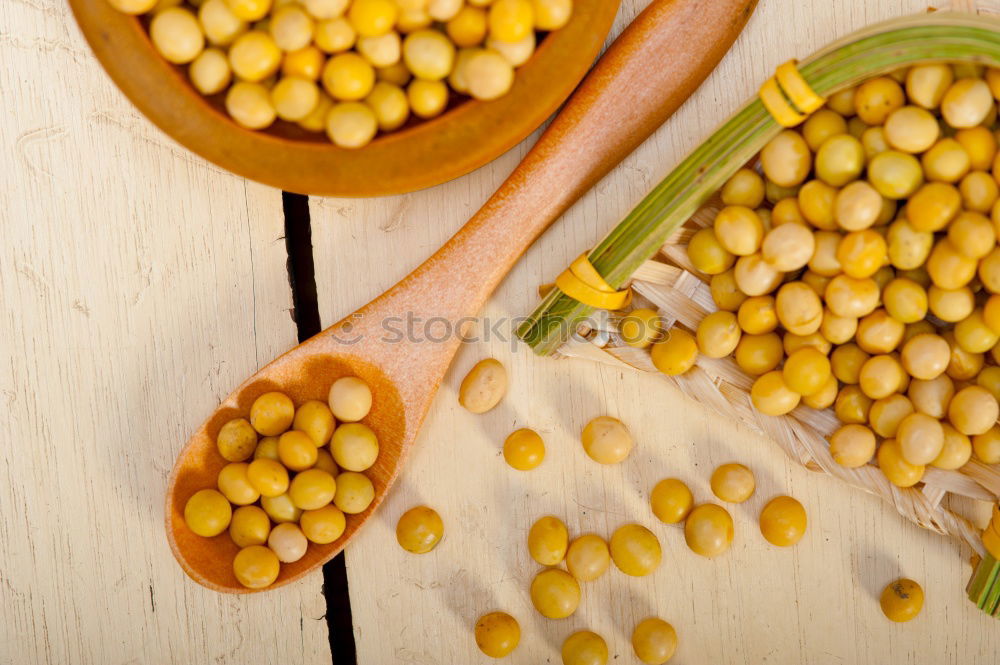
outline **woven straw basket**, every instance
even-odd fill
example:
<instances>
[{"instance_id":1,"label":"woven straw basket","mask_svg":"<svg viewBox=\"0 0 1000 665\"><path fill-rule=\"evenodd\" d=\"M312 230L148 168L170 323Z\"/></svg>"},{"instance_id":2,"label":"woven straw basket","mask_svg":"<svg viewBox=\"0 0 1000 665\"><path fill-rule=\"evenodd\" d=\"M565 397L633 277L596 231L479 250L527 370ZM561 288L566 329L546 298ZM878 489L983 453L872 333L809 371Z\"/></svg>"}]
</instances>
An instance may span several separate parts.
<instances>
[{"instance_id":1,"label":"woven straw basket","mask_svg":"<svg viewBox=\"0 0 1000 665\"><path fill-rule=\"evenodd\" d=\"M753 379L740 369L731 357L715 359L700 355L696 366L682 376L661 376L689 396L726 417L734 418L778 443L787 454L811 470L832 475L856 487L879 496L892 504L898 512L922 527L960 539L981 557L984 553L980 529L948 507L948 494L996 503L1000 495L1000 465L987 465L973 459L958 471L947 471L928 466L922 483L904 490L891 484L875 465L852 469L836 464L829 451L827 438L840 424L831 409L818 411L802 405L786 416L767 416L753 409L749 394ZM686 244L695 231L710 225L722 205L717 194L708 200L679 228L674 231L651 259L640 265L626 282L635 294L630 308L651 307L659 311L665 330L675 323L693 332L705 315L716 309L708 288L708 277L693 268L686 255ZM627 312L596 311L553 353L557 356L581 358L658 374L651 361L649 351L625 346L617 326ZM738 162L726 166L726 178L744 164ZM996 11L994 3L987 3L986 13Z\"/></svg>"}]
</instances>

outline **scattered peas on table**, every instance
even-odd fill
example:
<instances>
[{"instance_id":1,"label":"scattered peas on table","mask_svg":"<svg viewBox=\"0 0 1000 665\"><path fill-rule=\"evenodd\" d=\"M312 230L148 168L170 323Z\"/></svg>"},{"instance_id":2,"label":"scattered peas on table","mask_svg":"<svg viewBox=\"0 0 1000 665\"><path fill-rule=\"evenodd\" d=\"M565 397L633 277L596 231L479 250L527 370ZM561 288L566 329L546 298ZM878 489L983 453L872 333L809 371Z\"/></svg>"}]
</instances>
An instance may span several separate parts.
<instances>
[{"instance_id":1,"label":"scattered peas on table","mask_svg":"<svg viewBox=\"0 0 1000 665\"><path fill-rule=\"evenodd\" d=\"M292 123L309 133L324 133L337 147L361 149L381 133L393 132L406 125L412 116L424 120L442 115L461 95L486 102L505 96L514 85L516 70L530 59L543 35L563 28L573 15L573 0L420 0L413 2L370 0L193 0L164 3L160 0L107 0L116 10L133 15L151 15L147 26L152 44L166 61L185 68L193 86L202 96L224 95L224 107L232 119L245 128L264 131L278 121Z\"/></svg>"}]
</instances>

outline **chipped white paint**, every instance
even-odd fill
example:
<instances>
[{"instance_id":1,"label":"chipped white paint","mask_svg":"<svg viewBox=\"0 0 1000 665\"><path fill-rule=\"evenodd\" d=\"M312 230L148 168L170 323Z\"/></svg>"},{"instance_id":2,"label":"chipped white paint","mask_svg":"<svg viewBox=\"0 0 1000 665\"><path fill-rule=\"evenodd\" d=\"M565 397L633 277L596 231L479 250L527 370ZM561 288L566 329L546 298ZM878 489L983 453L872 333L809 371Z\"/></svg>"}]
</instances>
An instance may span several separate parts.
<instances>
[{"instance_id":1,"label":"chipped white paint","mask_svg":"<svg viewBox=\"0 0 1000 665\"><path fill-rule=\"evenodd\" d=\"M179 147L138 114L103 74L60 0L3 0L0 4L0 230L0 554L0 663L16 665L61 664L329 663L322 579L316 575L277 594L238 598L213 593L188 580L170 554L163 528L163 495L172 460L192 430L242 378L296 341L286 271L280 193L228 175Z\"/></svg>"}]
</instances>

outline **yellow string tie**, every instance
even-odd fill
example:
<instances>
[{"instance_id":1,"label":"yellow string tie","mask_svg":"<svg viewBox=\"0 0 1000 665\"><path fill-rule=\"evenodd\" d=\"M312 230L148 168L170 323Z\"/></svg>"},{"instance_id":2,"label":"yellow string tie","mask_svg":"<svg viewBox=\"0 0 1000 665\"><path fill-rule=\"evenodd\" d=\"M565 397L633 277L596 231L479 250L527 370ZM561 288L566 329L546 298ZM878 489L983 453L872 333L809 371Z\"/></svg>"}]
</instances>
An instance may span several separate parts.
<instances>
[{"instance_id":1,"label":"yellow string tie","mask_svg":"<svg viewBox=\"0 0 1000 665\"><path fill-rule=\"evenodd\" d=\"M991 520L984 531L982 537L983 543L988 552L996 559L1000 559L1000 504L994 504Z\"/></svg>"},{"instance_id":2,"label":"yellow string tie","mask_svg":"<svg viewBox=\"0 0 1000 665\"><path fill-rule=\"evenodd\" d=\"M814 92L797 68L797 61L793 59L779 66L776 71L777 81L787 97L797 109L803 113L809 114L819 109L825 103L824 99Z\"/></svg>"},{"instance_id":3,"label":"yellow string tie","mask_svg":"<svg viewBox=\"0 0 1000 665\"><path fill-rule=\"evenodd\" d=\"M568 296L582 303L599 309L616 310L624 308L631 302L632 294L631 289L616 290L607 283L590 262L585 252L571 264L569 268L559 275L556 280L556 286Z\"/></svg>"},{"instance_id":4,"label":"yellow string tie","mask_svg":"<svg viewBox=\"0 0 1000 665\"><path fill-rule=\"evenodd\" d=\"M793 127L804 121L810 113L820 108L825 102L824 98L815 93L798 70L796 60L790 60L777 68L775 76L768 79L760 88L759 96L765 107L779 124L785 127Z\"/></svg>"},{"instance_id":5,"label":"yellow string tie","mask_svg":"<svg viewBox=\"0 0 1000 665\"><path fill-rule=\"evenodd\" d=\"M995 558L1000 560L1000 536L996 529L998 528L992 521L984 531L982 535L982 540L986 550Z\"/></svg>"}]
</instances>

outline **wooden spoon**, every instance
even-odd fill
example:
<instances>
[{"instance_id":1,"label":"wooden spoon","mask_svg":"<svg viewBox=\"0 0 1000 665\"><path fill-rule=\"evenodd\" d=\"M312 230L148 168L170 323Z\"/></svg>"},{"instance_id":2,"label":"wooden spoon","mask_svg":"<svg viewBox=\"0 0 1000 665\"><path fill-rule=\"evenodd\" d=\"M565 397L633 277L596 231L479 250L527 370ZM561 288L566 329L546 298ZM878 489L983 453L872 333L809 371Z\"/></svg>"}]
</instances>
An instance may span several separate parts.
<instances>
[{"instance_id":1,"label":"wooden spoon","mask_svg":"<svg viewBox=\"0 0 1000 665\"><path fill-rule=\"evenodd\" d=\"M379 435L380 455L368 474L377 490L374 501L364 513L348 517L346 531L338 541L324 546L311 544L303 559L284 565L272 589L298 579L340 552L378 507L398 474L461 340L454 330L441 342L396 337L384 327L403 329L407 320L456 322L475 315L516 261L544 229L662 123L700 84L729 48L753 10L757 0L654 0L612 45L528 155L484 206L435 254L394 287L353 314L268 364L233 392L189 440L171 473L166 499L166 529L172 551L183 569L198 583L221 592L246 593L233 574L232 561L238 549L226 533L207 539L190 532L183 519L184 504L195 491L216 486L217 473L227 463L218 453L214 439L225 421L246 416L253 401L262 393L279 389L299 404L308 399L325 400L331 383L340 376L357 375L372 387L375 403L365 422Z\"/></svg>"}]
</instances>

